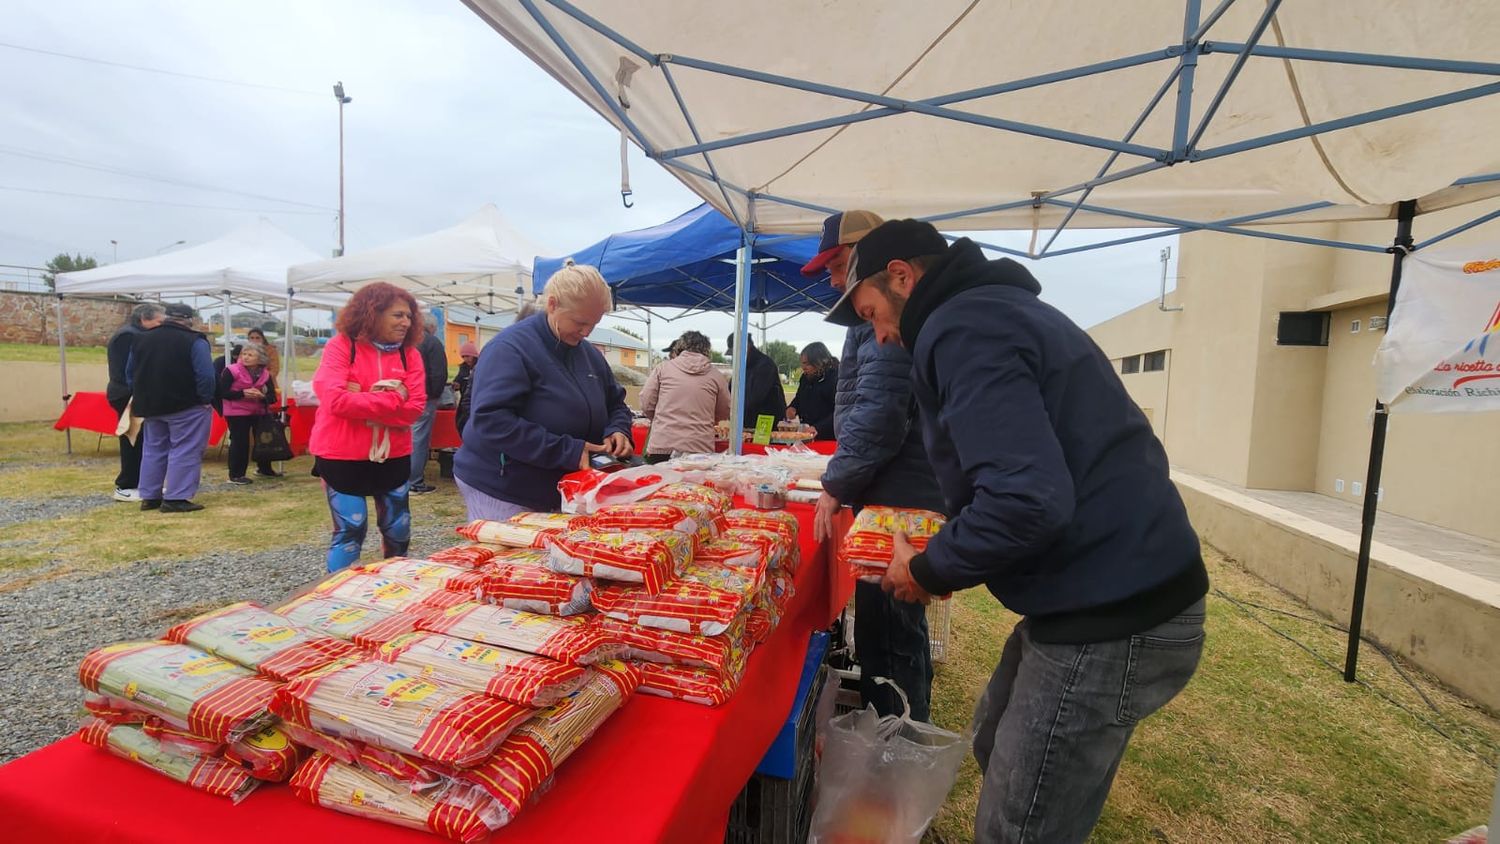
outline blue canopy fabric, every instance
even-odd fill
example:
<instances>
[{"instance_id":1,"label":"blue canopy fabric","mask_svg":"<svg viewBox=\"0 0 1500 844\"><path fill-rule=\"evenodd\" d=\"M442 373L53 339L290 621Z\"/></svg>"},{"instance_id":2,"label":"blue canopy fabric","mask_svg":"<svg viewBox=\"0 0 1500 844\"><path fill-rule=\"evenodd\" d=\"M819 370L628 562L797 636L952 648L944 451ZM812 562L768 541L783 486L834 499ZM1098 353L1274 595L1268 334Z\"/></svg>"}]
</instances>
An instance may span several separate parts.
<instances>
[{"instance_id":1,"label":"blue canopy fabric","mask_svg":"<svg viewBox=\"0 0 1500 844\"><path fill-rule=\"evenodd\" d=\"M650 228L616 234L569 255L576 263L596 266L614 291L616 306L662 307L733 312L735 308L736 254L742 242L742 231L736 223L708 204L702 204L670 221ZM839 296L828 284L824 274L814 278L803 276L799 270L817 253L817 237L763 236L755 242L749 299L752 312L825 312ZM536 258L533 269L534 291L540 295L548 278L564 264L565 258Z\"/></svg>"}]
</instances>

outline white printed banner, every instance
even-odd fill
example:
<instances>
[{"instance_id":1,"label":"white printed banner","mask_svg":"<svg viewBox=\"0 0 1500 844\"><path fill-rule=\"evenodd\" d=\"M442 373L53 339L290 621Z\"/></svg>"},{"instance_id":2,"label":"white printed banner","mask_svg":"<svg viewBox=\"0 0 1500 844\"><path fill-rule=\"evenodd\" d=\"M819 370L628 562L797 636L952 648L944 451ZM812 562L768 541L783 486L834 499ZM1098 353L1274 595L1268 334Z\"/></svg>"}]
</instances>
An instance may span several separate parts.
<instances>
[{"instance_id":1,"label":"white printed banner","mask_svg":"<svg viewBox=\"0 0 1500 844\"><path fill-rule=\"evenodd\" d=\"M1402 282L1386 336L1377 351L1379 397L1394 412L1452 412L1500 410L1500 245L1412 253L1404 261Z\"/></svg>"}]
</instances>

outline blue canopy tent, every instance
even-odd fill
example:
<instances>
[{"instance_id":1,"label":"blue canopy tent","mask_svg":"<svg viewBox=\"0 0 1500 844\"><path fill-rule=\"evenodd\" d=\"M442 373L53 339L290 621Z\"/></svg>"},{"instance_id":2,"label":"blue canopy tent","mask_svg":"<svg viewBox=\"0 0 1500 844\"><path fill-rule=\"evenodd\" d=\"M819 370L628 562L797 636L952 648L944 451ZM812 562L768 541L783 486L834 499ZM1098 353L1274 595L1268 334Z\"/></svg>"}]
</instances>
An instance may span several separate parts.
<instances>
[{"instance_id":1,"label":"blue canopy tent","mask_svg":"<svg viewBox=\"0 0 1500 844\"><path fill-rule=\"evenodd\" d=\"M744 237L741 227L706 202L668 222L648 228L616 234L569 255L575 262L598 267L614 293L616 306L643 310L648 348L654 349L651 333L653 316L665 319L651 309L672 308L687 311L737 311L738 255ZM751 262L744 318L751 312L762 314L762 330L768 327L763 315L769 312L824 312L837 300L837 294L823 279L809 279L799 271L816 253L816 237L768 237L757 241L757 253ZM534 293L541 294L547 279L562 266L566 258L537 258L533 266Z\"/></svg>"},{"instance_id":2,"label":"blue canopy tent","mask_svg":"<svg viewBox=\"0 0 1500 844\"><path fill-rule=\"evenodd\" d=\"M642 15L637 4L584 0L463 0L503 36L620 131L622 146L630 141L742 227L744 260L766 242L765 232L809 232L832 210L860 207L971 231L1018 229L1033 232L1030 250L997 249L1036 258L1182 232L1211 231L1393 255L1389 302L1395 301L1403 256L1500 217L1496 209L1419 241L1411 235L1414 216L1499 196L1500 67L1492 47L1500 33L1500 3L1454 4L1420 10L1398 0L1325 2L1146 0L1106 13L1086 0L1039 3L932 0L917 14L905 3L813 4L779 0L703 15L684 1L658 3ZM1386 410L1377 402L1346 669L1353 680L1386 430ZM1295 234L1269 225L1392 219L1395 242L1374 244ZM1081 247L1053 248L1064 229L1144 226L1158 231ZM750 264L742 259L738 331L744 331ZM1026 33L998 48L997 33Z\"/></svg>"}]
</instances>

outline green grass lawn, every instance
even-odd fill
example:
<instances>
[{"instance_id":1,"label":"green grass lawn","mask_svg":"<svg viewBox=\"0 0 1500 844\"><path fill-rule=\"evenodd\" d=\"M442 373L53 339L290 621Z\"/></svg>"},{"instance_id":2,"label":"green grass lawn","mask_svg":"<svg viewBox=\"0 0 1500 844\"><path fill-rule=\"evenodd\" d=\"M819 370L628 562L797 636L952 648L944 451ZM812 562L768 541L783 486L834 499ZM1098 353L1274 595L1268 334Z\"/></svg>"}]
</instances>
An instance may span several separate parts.
<instances>
[{"instance_id":1,"label":"green grass lawn","mask_svg":"<svg viewBox=\"0 0 1500 844\"><path fill-rule=\"evenodd\" d=\"M1362 660L1363 685L1345 684L1336 670L1318 660L1342 664L1343 635L1315 618L1309 609L1206 548L1215 591L1210 597L1207 646L1199 672L1182 696L1137 728L1093 841L1116 842L1435 842L1487 820L1499 753L1500 722L1406 664L1399 670L1368 645ZM224 461L214 451L205 464L204 514L183 518L144 518L130 505L107 505L80 516L23 522L0 528L0 591L70 571L101 570L143 558L171 562L212 552L324 546L327 528L326 504L305 458L290 463L287 479L243 488L223 487ZM0 499L95 495L106 502L117 459L112 438L95 453L93 436L75 437L75 455L64 455L62 435L37 422L0 426ZM934 721L948 728L964 730L1015 618L981 589L954 598L948 662L939 664L933 692ZM969 841L980 783L977 767L968 759L928 839L947 842ZM451 482L444 481L435 494L413 498L414 521L421 525L462 523L464 510Z\"/></svg>"},{"instance_id":2,"label":"green grass lawn","mask_svg":"<svg viewBox=\"0 0 1500 844\"><path fill-rule=\"evenodd\" d=\"M58 358L58 348L56 344L34 344L0 343L0 361L43 362L56 362ZM106 350L104 346L68 346L66 350L68 363L106 363Z\"/></svg>"}]
</instances>

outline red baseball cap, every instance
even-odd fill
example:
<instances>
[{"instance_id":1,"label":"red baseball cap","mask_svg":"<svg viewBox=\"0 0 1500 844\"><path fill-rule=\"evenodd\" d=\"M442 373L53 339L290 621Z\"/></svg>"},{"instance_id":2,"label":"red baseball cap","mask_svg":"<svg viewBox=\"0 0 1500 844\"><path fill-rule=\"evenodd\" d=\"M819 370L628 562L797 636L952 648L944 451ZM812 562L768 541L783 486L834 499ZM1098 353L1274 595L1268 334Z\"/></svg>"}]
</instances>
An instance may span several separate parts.
<instances>
[{"instance_id":1,"label":"red baseball cap","mask_svg":"<svg viewBox=\"0 0 1500 844\"><path fill-rule=\"evenodd\" d=\"M802 274L809 276L816 276L824 271L841 247L855 244L868 233L884 222L881 217L872 212L864 210L851 210L834 214L825 219L818 254L801 269Z\"/></svg>"}]
</instances>

